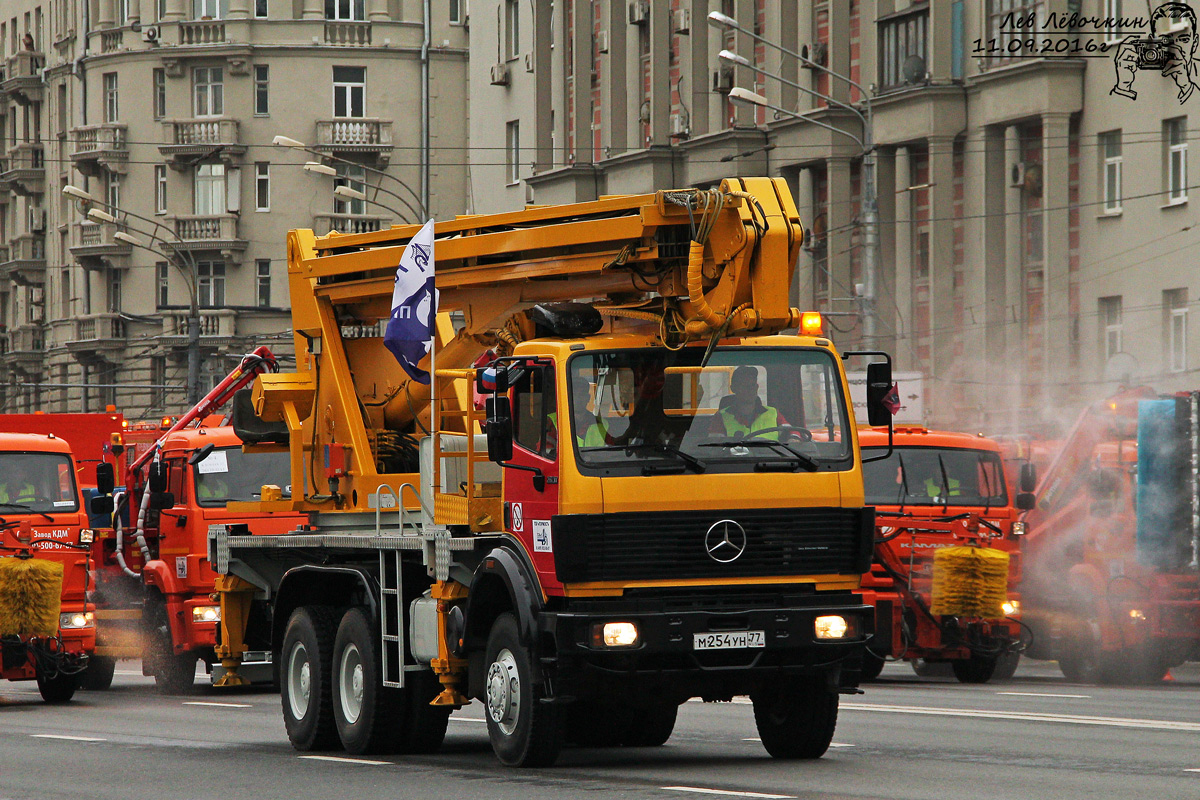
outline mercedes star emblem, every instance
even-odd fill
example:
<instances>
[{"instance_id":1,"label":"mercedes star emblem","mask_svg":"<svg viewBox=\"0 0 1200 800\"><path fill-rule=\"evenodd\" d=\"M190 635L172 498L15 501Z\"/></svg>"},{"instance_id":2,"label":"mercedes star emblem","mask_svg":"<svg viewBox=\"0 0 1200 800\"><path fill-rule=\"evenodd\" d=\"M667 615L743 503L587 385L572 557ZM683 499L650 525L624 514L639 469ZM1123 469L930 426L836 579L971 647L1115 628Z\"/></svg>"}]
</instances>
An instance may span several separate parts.
<instances>
[{"instance_id":1,"label":"mercedes star emblem","mask_svg":"<svg viewBox=\"0 0 1200 800\"><path fill-rule=\"evenodd\" d=\"M714 523L708 530L705 537L705 548L709 557L720 563L730 563L739 558L745 551L747 544L747 538L745 530L738 522L728 519L723 519Z\"/></svg>"}]
</instances>

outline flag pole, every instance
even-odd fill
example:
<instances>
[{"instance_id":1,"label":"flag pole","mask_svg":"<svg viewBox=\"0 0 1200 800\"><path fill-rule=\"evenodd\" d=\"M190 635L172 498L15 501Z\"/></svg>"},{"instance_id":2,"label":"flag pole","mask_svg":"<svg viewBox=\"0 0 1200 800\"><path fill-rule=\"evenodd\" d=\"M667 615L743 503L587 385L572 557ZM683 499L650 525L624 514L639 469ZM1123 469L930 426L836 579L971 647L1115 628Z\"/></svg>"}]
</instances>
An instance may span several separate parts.
<instances>
[{"instance_id":1,"label":"flag pole","mask_svg":"<svg viewBox=\"0 0 1200 800\"><path fill-rule=\"evenodd\" d=\"M438 379L436 373L436 360L439 312L436 305L431 296L430 311L430 368L431 390L431 434L433 438L433 459L439 459L440 441L440 405L438 389ZM436 297L436 233L431 246L430 261L432 270L435 276L434 297ZM442 491L442 480L441 469L434 471L438 478L438 484L434 488L435 496Z\"/></svg>"}]
</instances>

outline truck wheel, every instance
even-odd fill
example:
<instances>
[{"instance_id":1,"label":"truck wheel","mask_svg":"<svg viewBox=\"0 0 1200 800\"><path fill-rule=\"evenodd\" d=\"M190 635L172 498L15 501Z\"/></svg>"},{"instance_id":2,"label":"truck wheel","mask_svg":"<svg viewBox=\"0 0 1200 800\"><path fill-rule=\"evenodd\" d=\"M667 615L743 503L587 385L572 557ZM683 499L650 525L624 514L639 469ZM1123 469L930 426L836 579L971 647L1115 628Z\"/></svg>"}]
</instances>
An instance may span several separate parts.
<instances>
[{"instance_id":1,"label":"truck wheel","mask_svg":"<svg viewBox=\"0 0 1200 800\"><path fill-rule=\"evenodd\" d=\"M764 747L772 757L780 759L813 759L821 757L827 750L836 727L839 695L828 687L823 677L803 679L785 680L778 679L771 681L751 695L756 726Z\"/></svg>"},{"instance_id":2,"label":"truck wheel","mask_svg":"<svg viewBox=\"0 0 1200 800\"><path fill-rule=\"evenodd\" d=\"M187 652L182 654L162 656L157 660L157 668L154 675L156 687L159 693L170 695L191 693L195 686L195 680L198 657L195 652Z\"/></svg>"},{"instance_id":3,"label":"truck wheel","mask_svg":"<svg viewBox=\"0 0 1200 800\"><path fill-rule=\"evenodd\" d=\"M280 672L281 702L287 735L294 748L303 751L336 749L340 744L333 711L332 671L333 647L337 618L333 609L325 606L305 606L295 610L289 619L282 642Z\"/></svg>"},{"instance_id":4,"label":"truck wheel","mask_svg":"<svg viewBox=\"0 0 1200 800\"><path fill-rule=\"evenodd\" d=\"M615 703L592 700L581 700L572 704L565 710L564 739L567 743L589 748L615 747L621 745L627 734L633 735L636 722L633 711Z\"/></svg>"},{"instance_id":5,"label":"truck wheel","mask_svg":"<svg viewBox=\"0 0 1200 800\"><path fill-rule=\"evenodd\" d=\"M388 690L404 693L407 697L408 709L404 716L404 727L397 752L427 754L437 752L444 740L449 717L453 708L446 706L433 706L429 704L441 691L441 685L435 673L428 671L406 674L404 690Z\"/></svg>"},{"instance_id":6,"label":"truck wheel","mask_svg":"<svg viewBox=\"0 0 1200 800\"><path fill-rule=\"evenodd\" d=\"M951 677L952 673L951 669L948 663L944 662L931 662L921 658L909 661L910 665L913 671L917 676L922 678L939 677Z\"/></svg>"},{"instance_id":7,"label":"truck wheel","mask_svg":"<svg viewBox=\"0 0 1200 800\"><path fill-rule=\"evenodd\" d=\"M951 661L952 672L959 682L970 684L983 684L991 680L995 672L999 656L981 656L973 654L968 658Z\"/></svg>"},{"instance_id":8,"label":"truck wheel","mask_svg":"<svg viewBox=\"0 0 1200 800\"><path fill-rule=\"evenodd\" d=\"M671 735L677 719L679 705L667 703L649 706L643 709L633 710L627 722L625 734L622 738L622 744L631 747L656 747L664 745Z\"/></svg>"},{"instance_id":9,"label":"truck wheel","mask_svg":"<svg viewBox=\"0 0 1200 800\"><path fill-rule=\"evenodd\" d=\"M555 705L542 703L543 691L530 651L520 640L517 624L513 614L506 612L498 617L491 630L487 643L485 684L488 733L494 752L502 763L508 766L530 767L549 766L556 760L562 744L561 714Z\"/></svg>"},{"instance_id":10,"label":"truck wheel","mask_svg":"<svg viewBox=\"0 0 1200 800\"><path fill-rule=\"evenodd\" d=\"M175 654L165 602L159 597L147 601L145 614L148 626L148 635L146 659L154 677L157 690L163 694L181 694L189 692L194 687L197 656L194 652Z\"/></svg>"},{"instance_id":11,"label":"truck wheel","mask_svg":"<svg viewBox=\"0 0 1200 800\"><path fill-rule=\"evenodd\" d=\"M115 674L116 659L112 657L94 655L89 658L88 665L82 676L80 683L80 689L98 691L110 688Z\"/></svg>"},{"instance_id":12,"label":"truck wheel","mask_svg":"<svg viewBox=\"0 0 1200 800\"><path fill-rule=\"evenodd\" d=\"M64 703L71 700L79 685L80 674L67 674L59 672L52 677L47 677L39 670L36 676L36 680L39 691L44 701L53 704Z\"/></svg>"},{"instance_id":13,"label":"truck wheel","mask_svg":"<svg viewBox=\"0 0 1200 800\"><path fill-rule=\"evenodd\" d=\"M1006 651L997 659L995 670L992 677L992 681L1007 681L1013 678L1020 662L1020 651Z\"/></svg>"},{"instance_id":14,"label":"truck wheel","mask_svg":"<svg viewBox=\"0 0 1200 800\"><path fill-rule=\"evenodd\" d=\"M864 651L862 666L860 673L860 681L865 682L870 682L875 680L880 676L885 664L885 659L869 650Z\"/></svg>"}]
</instances>

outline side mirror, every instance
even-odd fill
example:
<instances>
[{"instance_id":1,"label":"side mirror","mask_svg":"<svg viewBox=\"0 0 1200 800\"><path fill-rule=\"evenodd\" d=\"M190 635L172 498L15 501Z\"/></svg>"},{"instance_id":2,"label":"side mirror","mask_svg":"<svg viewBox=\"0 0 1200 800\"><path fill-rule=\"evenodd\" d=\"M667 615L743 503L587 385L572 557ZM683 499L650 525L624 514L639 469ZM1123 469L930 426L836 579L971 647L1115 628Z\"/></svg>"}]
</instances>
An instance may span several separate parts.
<instances>
[{"instance_id":1,"label":"side mirror","mask_svg":"<svg viewBox=\"0 0 1200 800\"><path fill-rule=\"evenodd\" d=\"M115 507L114 498L110 495L98 495L90 498L89 507L90 513L94 515L111 515Z\"/></svg>"},{"instance_id":2,"label":"side mirror","mask_svg":"<svg viewBox=\"0 0 1200 800\"><path fill-rule=\"evenodd\" d=\"M875 362L867 365L866 370L866 399L868 422L871 426L883 426L890 425L892 420L892 414L885 401L892 389L891 366L889 362Z\"/></svg>"},{"instance_id":3,"label":"side mirror","mask_svg":"<svg viewBox=\"0 0 1200 800\"><path fill-rule=\"evenodd\" d=\"M165 491L167 484L167 468L165 463L159 461L150 463L148 474L148 488L151 493L160 493Z\"/></svg>"},{"instance_id":4,"label":"side mirror","mask_svg":"<svg viewBox=\"0 0 1200 800\"><path fill-rule=\"evenodd\" d=\"M500 364L492 366L481 367L476 370L476 391L481 394L501 393L506 392L510 388L509 373L507 366Z\"/></svg>"},{"instance_id":5,"label":"side mirror","mask_svg":"<svg viewBox=\"0 0 1200 800\"><path fill-rule=\"evenodd\" d=\"M1033 510L1036 506L1036 499L1035 495L1029 492L1019 492L1015 498L1015 504L1018 510L1024 511Z\"/></svg>"},{"instance_id":6,"label":"side mirror","mask_svg":"<svg viewBox=\"0 0 1200 800\"><path fill-rule=\"evenodd\" d=\"M1021 465L1019 479L1020 491L1024 493L1032 492L1036 489L1037 479L1036 468L1034 464L1030 462L1026 462Z\"/></svg>"},{"instance_id":7,"label":"side mirror","mask_svg":"<svg viewBox=\"0 0 1200 800\"><path fill-rule=\"evenodd\" d=\"M188 461L189 465L193 466L205 460L212 452L214 448L214 444L210 443L198 449L189 457Z\"/></svg>"},{"instance_id":8,"label":"side mirror","mask_svg":"<svg viewBox=\"0 0 1200 800\"><path fill-rule=\"evenodd\" d=\"M170 492L161 491L159 492L151 492L149 500L149 508L155 510L159 510L172 508L175 504L174 494Z\"/></svg>"},{"instance_id":9,"label":"side mirror","mask_svg":"<svg viewBox=\"0 0 1200 800\"><path fill-rule=\"evenodd\" d=\"M487 437L488 453L489 460L498 463L508 461L513 457L513 432L510 399L505 396L497 396L486 399L486 417L484 429Z\"/></svg>"},{"instance_id":10,"label":"side mirror","mask_svg":"<svg viewBox=\"0 0 1200 800\"><path fill-rule=\"evenodd\" d=\"M111 495L115 487L115 472L113 464L105 462L100 462L96 468L96 480L97 490L100 495Z\"/></svg>"}]
</instances>

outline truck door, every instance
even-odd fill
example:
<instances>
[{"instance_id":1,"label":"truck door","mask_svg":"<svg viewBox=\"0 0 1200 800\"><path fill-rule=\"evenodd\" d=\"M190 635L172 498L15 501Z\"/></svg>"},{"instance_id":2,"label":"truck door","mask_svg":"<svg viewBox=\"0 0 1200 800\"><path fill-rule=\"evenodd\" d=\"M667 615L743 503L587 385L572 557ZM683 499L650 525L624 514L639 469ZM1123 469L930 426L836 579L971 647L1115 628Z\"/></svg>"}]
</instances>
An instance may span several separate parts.
<instances>
[{"instance_id":1,"label":"truck door","mask_svg":"<svg viewBox=\"0 0 1200 800\"><path fill-rule=\"evenodd\" d=\"M553 545L550 532L551 517L558 513L558 456L560 438L564 443L570 434L568 420L556 412L555 371L551 365L532 365L513 387L512 402L514 445L511 464L531 469L505 469L504 484L508 528L522 543L529 554L544 584L547 579L554 581ZM545 485L539 490L540 481L533 469L539 470Z\"/></svg>"}]
</instances>

